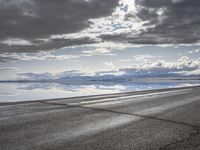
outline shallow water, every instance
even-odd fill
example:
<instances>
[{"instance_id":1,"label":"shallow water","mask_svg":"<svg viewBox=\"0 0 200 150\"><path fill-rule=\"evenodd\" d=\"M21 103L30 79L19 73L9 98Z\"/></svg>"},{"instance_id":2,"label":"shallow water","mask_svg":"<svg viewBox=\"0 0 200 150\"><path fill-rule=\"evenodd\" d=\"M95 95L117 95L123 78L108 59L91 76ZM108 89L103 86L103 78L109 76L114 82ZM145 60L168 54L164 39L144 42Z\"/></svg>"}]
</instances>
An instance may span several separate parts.
<instances>
[{"instance_id":1,"label":"shallow water","mask_svg":"<svg viewBox=\"0 0 200 150\"><path fill-rule=\"evenodd\" d=\"M200 85L200 81L194 80L196 81L182 81L148 82L110 82L88 83L82 83L84 84L76 83L46 83L42 82L28 83L15 83L17 82L10 83L12 82L6 83L0 83L0 103L3 102L29 101L36 100L49 99L58 98L73 97L77 96L94 95L102 94L117 93L122 92L137 91L154 89L158 89L176 87L191 86L196 85Z\"/></svg>"}]
</instances>

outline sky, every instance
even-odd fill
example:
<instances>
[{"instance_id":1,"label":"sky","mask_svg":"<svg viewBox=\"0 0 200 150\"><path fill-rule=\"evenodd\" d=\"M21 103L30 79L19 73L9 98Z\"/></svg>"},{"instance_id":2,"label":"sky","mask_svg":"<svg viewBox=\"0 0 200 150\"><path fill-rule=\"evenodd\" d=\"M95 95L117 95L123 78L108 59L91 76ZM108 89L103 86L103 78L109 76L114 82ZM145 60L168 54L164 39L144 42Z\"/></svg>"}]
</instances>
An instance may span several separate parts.
<instances>
[{"instance_id":1,"label":"sky","mask_svg":"<svg viewBox=\"0 0 200 150\"><path fill-rule=\"evenodd\" d=\"M164 75L168 76L172 75L183 76L200 76L200 70L200 1L196 0L55 0L0 0L0 80L31 79L56 78L60 78L68 76L102 76L106 75L119 76L125 75L140 76L160 76Z\"/></svg>"}]
</instances>

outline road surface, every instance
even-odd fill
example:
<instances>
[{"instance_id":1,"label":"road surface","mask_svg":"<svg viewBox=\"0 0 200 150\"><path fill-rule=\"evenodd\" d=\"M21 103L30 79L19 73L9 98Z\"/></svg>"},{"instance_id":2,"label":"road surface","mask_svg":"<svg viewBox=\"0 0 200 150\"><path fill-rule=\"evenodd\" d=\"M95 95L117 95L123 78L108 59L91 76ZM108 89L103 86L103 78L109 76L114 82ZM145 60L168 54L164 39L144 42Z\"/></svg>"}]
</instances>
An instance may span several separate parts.
<instances>
[{"instance_id":1,"label":"road surface","mask_svg":"<svg viewBox=\"0 0 200 150\"><path fill-rule=\"evenodd\" d=\"M200 149L200 87L187 87L185 88L180 88L156 90L149 91L133 92L104 95L91 96L72 98L29 102L7 103L0 104L0 149L3 150L154 150L158 149L175 150L186 150Z\"/></svg>"}]
</instances>

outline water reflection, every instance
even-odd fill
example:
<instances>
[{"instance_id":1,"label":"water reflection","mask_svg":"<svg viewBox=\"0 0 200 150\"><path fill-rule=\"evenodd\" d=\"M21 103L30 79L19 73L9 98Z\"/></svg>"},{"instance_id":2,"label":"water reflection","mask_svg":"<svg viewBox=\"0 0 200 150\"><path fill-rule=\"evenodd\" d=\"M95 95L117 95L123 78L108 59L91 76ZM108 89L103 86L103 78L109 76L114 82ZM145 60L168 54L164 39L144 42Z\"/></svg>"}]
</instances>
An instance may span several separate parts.
<instances>
[{"instance_id":1,"label":"water reflection","mask_svg":"<svg viewBox=\"0 0 200 150\"><path fill-rule=\"evenodd\" d=\"M26 101L32 100L51 99L56 98L71 97L78 96L93 95L100 94L115 93L132 91L147 90L153 89L170 88L168 87L186 86L199 85L200 81L173 81L168 82L115 82L106 82L84 83L38 83L40 82L34 83L0 83L0 102Z\"/></svg>"}]
</instances>

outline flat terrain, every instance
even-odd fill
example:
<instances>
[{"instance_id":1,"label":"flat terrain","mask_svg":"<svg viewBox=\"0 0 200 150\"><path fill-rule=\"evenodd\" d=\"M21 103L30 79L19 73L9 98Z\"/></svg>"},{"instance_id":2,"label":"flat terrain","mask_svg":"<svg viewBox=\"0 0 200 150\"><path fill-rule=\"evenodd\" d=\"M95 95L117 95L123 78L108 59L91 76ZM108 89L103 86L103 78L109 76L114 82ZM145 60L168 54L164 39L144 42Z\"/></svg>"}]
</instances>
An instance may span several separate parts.
<instances>
[{"instance_id":1,"label":"flat terrain","mask_svg":"<svg viewBox=\"0 0 200 150\"><path fill-rule=\"evenodd\" d=\"M184 88L179 88L126 93L94 96L71 98L52 100L30 102L12 103L8 103L0 104L0 150L87 150L154 150L158 149L175 150L186 150L200 149L200 87L188 87Z\"/></svg>"}]
</instances>

